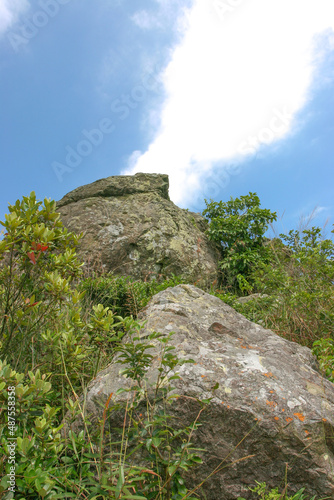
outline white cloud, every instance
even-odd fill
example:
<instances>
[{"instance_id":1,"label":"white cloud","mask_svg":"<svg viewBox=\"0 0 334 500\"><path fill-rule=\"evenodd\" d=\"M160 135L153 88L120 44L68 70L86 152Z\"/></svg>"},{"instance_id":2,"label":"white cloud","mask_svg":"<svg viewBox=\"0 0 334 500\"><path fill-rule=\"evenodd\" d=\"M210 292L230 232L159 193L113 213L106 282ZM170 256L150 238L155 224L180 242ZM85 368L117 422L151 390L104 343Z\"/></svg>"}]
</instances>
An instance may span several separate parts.
<instances>
[{"instance_id":1,"label":"white cloud","mask_svg":"<svg viewBox=\"0 0 334 500\"><path fill-rule=\"evenodd\" d=\"M219 162L242 160L249 154L275 143L295 131L297 125L294 118L310 98L310 87L321 59L333 49L334 7L333 0L246 0L238 2L214 0L195 0L192 8L187 11L183 19L185 28L184 37L174 51L170 62L163 75L166 94L166 99L162 108L161 124L153 141L145 153L132 155L126 174L138 172L162 172L170 175L170 194L174 202L185 205L202 189L203 183ZM238 5L223 15L217 11L217 5ZM318 37L325 32L326 38Z\"/></svg>"},{"instance_id":2,"label":"white cloud","mask_svg":"<svg viewBox=\"0 0 334 500\"><path fill-rule=\"evenodd\" d=\"M28 9L30 5L28 0L0 0L0 36L4 34L17 20L20 14Z\"/></svg>"}]
</instances>

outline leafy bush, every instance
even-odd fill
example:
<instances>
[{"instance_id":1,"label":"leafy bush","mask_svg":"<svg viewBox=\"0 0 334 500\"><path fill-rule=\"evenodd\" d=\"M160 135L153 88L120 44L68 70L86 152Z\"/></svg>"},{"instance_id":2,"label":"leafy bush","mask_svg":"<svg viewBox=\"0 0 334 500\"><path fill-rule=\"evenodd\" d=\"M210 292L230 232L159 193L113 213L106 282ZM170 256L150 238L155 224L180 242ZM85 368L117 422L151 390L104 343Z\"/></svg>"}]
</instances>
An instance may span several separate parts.
<instances>
[{"instance_id":1,"label":"leafy bush","mask_svg":"<svg viewBox=\"0 0 334 500\"><path fill-rule=\"evenodd\" d=\"M45 375L41 375L39 369L35 373L29 372L27 377L20 373L15 372L6 362L0 361L0 399L1 403L0 424L1 445L7 457L11 457L17 463L16 474L17 497L10 489L9 475L12 460L0 461L0 474L2 478L0 485L0 499L3 492L8 491L6 498L30 499L43 498L53 498L54 488L60 473L59 460L63 448L60 435L60 427L54 424L59 408L49 406L51 395L51 386ZM7 417L7 408L13 408L15 417ZM15 436L17 444L13 452L13 442L9 436ZM9 406L9 401L16 401L16 405Z\"/></svg>"},{"instance_id":2,"label":"leafy bush","mask_svg":"<svg viewBox=\"0 0 334 500\"><path fill-rule=\"evenodd\" d=\"M264 236L269 224L277 219L276 213L260 208L260 201L256 193L249 193L248 195L225 202L217 202L205 200L207 207L203 212L204 216L209 219L208 237L212 240L218 242L221 246L221 253L222 259L220 263L221 272L221 285L229 291L240 293L252 291L253 286L251 272L258 263L268 261L268 251L264 244L266 240Z\"/></svg>"},{"instance_id":3,"label":"leafy bush","mask_svg":"<svg viewBox=\"0 0 334 500\"><path fill-rule=\"evenodd\" d=\"M7 360L17 366L34 365L34 358L42 356L43 346L39 333L47 325L52 329L70 300L75 304L80 298L78 294L70 289L70 285L74 278L80 276L81 264L76 260L75 249L79 238L62 227L59 216L55 211L56 203L45 199L43 204L36 201L35 193L31 192L30 196L9 206L10 215L6 215L6 221L1 223L5 229L5 237L0 243L0 259L2 263L0 270L0 347L2 352L6 352Z\"/></svg>"},{"instance_id":4,"label":"leafy bush","mask_svg":"<svg viewBox=\"0 0 334 500\"><path fill-rule=\"evenodd\" d=\"M86 314L86 321L82 316L82 301L84 294L74 288L75 280L80 277L82 264L77 260L75 248L80 238L64 229L55 210L56 203L45 199L44 203L36 201L35 193L31 193L30 197L24 197L22 201L9 206L10 214L6 216L6 222L1 222L6 231L4 240L0 242L0 257L2 264L0 271L0 353L15 370L27 371L37 366L50 374L54 388L70 389L69 380L78 389L93 377L100 365L101 355L108 356L112 351L114 342L118 341L123 334L121 326L122 318L116 316L107 308L98 305Z\"/></svg>"}]
</instances>

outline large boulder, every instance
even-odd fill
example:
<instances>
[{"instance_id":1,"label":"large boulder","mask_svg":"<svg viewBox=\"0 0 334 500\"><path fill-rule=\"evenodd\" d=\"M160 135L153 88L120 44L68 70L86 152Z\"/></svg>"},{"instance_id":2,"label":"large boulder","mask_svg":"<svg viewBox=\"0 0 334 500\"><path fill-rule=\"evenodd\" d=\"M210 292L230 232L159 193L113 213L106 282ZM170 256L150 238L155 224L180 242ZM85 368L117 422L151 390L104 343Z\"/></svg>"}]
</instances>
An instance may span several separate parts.
<instances>
[{"instance_id":1,"label":"large boulder","mask_svg":"<svg viewBox=\"0 0 334 500\"><path fill-rule=\"evenodd\" d=\"M290 493L305 487L305 495L334 498L334 385L318 373L316 360L309 349L284 339L245 318L220 300L191 285L180 285L158 293L141 313L141 320L147 320L140 335L144 338L149 332L156 331L165 334L175 332L171 341L180 357L194 359L196 363L183 365L179 370L182 379L175 382L177 393L188 397L178 399L171 408L171 413L178 417L179 425L186 426L196 419L200 406L190 398L213 398L206 411L202 413L199 420L202 425L192 438L194 445L207 450L203 455L204 463L196 470L190 470L187 479L189 486L193 487L217 470L203 485L200 497L209 500L233 500L240 496L250 498L249 486L265 481L269 487L283 486L286 469ZM112 364L97 375L88 388L86 407L92 421L100 418L104 403L112 392L116 403L127 397L127 392L115 397L117 389L128 386L129 381L119 371L125 367L115 362L117 356ZM160 352L157 348L154 352L155 358L148 371L148 379L155 382ZM112 412L110 418L111 427L122 427L123 413Z\"/></svg>"},{"instance_id":2,"label":"large boulder","mask_svg":"<svg viewBox=\"0 0 334 500\"><path fill-rule=\"evenodd\" d=\"M105 270L138 278L152 277L160 274L168 276L172 274L183 276L194 282L198 280L212 282L217 278L217 269L219 254L217 247L206 238L207 221L200 215L180 208L170 201L168 194L168 176L159 174L145 174L139 173L132 176L115 176L106 178L78 188L64 196L57 204L57 209L65 226L71 231L84 234L77 254L86 262L93 264L100 261Z\"/></svg>"}]
</instances>

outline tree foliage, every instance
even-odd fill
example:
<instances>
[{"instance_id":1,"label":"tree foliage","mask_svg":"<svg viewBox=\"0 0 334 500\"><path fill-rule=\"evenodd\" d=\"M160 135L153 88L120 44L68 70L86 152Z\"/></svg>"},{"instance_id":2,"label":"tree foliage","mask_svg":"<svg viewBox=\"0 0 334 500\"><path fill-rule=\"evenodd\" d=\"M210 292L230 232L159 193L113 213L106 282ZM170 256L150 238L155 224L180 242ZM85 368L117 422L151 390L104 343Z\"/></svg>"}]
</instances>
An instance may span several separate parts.
<instances>
[{"instance_id":1,"label":"tree foliage","mask_svg":"<svg viewBox=\"0 0 334 500\"><path fill-rule=\"evenodd\" d=\"M207 207L202 213L209 221L208 237L218 243L220 247L222 259L220 263L222 274L222 285L232 291L238 292L251 291L252 285L250 275L255 266L261 261L268 260L268 251L264 244L266 240L264 236L270 223L276 220L277 216L275 212L260 208L260 200L256 193L249 193L248 195L233 199L226 202L217 202L205 200Z\"/></svg>"}]
</instances>

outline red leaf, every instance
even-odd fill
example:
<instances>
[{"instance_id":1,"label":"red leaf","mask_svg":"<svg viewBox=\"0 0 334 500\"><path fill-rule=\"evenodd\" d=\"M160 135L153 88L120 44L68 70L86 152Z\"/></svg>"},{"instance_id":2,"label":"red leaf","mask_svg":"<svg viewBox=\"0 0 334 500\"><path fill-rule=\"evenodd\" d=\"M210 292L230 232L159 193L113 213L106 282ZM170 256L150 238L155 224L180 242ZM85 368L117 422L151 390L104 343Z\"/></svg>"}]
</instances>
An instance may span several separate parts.
<instances>
[{"instance_id":1,"label":"red leaf","mask_svg":"<svg viewBox=\"0 0 334 500\"><path fill-rule=\"evenodd\" d=\"M46 246L41 246L41 248L42 252L46 251L48 249L48 245L44 245Z\"/></svg>"},{"instance_id":2,"label":"red leaf","mask_svg":"<svg viewBox=\"0 0 334 500\"><path fill-rule=\"evenodd\" d=\"M36 263L35 256L34 252L30 252L30 254L28 251L27 255L32 263L35 265Z\"/></svg>"}]
</instances>

